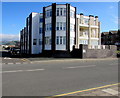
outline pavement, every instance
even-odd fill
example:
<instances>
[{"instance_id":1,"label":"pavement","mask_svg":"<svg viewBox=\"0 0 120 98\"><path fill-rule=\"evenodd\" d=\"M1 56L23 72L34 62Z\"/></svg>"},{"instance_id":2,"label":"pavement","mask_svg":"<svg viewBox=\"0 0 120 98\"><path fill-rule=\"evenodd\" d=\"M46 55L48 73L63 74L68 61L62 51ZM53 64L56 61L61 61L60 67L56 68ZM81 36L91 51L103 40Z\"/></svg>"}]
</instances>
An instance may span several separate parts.
<instances>
[{"instance_id":1,"label":"pavement","mask_svg":"<svg viewBox=\"0 0 120 98\"><path fill-rule=\"evenodd\" d=\"M68 60L40 61L34 62L27 64L10 64L12 65L7 64L3 64L2 69L2 73L3 79L2 77L3 85L3 96L53 96L57 95L66 94L66 96L84 96L88 94L92 94L96 95L93 92L97 92L96 90L100 90L102 88L96 89L92 89L92 88L96 88L104 86L118 83L118 59L114 59L110 58L112 59L100 59L80 60ZM98 93L102 96L104 96L104 93L112 91L109 90L109 89L106 91L102 91L103 93ZM113 91L117 89L111 86L111 90ZM95 90L91 92L90 93L90 88L91 90Z\"/></svg>"},{"instance_id":2,"label":"pavement","mask_svg":"<svg viewBox=\"0 0 120 98\"><path fill-rule=\"evenodd\" d=\"M0 57L1 61L2 59L2 64L27 64L32 63L47 62L52 62L50 61L54 62L53 61L57 62L58 60L58 62L61 61L84 61L82 62L87 61L93 60L91 61L98 60L110 60L117 59L118 61L118 58L97 58L93 59L95 58L87 59L73 58L59 58L45 57L30 57L26 58L16 57L11 57L9 53L8 54L8 50L4 50L0 51L0 53L2 57Z\"/></svg>"},{"instance_id":3,"label":"pavement","mask_svg":"<svg viewBox=\"0 0 120 98\"><path fill-rule=\"evenodd\" d=\"M31 58L32 57L28 58L17 58L5 57L1 57L2 63L3 64L26 64L33 63L46 62L54 62L52 61L58 62L56 61L60 62L58 61L65 61L63 62L68 61L80 61L84 62L87 61L85 62L89 61L100 60L118 60L118 58L95 58L87 59L73 58L51 58L43 57L45 58L41 57L37 57Z\"/></svg>"},{"instance_id":4,"label":"pavement","mask_svg":"<svg viewBox=\"0 0 120 98\"><path fill-rule=\"evenodd\" d=\"M118 83L114 84L106 85L94 88L87 89L73 92L71 92L63 94L53 96L53 98L58 97L59 98L61 96L113 96L120 97L119 95L120 93L118 89L119 89L120 85L120 83Z\"/></svg>"}]
</instances>

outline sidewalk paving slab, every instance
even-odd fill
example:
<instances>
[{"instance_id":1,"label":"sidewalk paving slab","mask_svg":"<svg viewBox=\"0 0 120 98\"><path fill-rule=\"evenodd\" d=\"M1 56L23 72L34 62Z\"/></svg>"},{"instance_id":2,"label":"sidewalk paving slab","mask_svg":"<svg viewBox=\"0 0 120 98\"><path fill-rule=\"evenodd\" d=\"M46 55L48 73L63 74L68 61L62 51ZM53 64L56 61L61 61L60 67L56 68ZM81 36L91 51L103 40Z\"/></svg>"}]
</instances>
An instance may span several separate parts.
<instances>
[{"instance_id":1,"label":"sidewalk paving slab","mask_svg":"<svg viewBox=\"0 0 120 98\"><path fill-rule=\"evenodd\" d=\"M96 90L86 91L86 92L80 92L80 93L76 93L76 94L68 95L68 96L117 96L117 97L120 97L119 95L120 95L120 93L118 88L120 87L120 84L119 87L118 87L118 85L112 86L111 87L102 88L102 89L96 89ZM112 90L115 91L115 94L113 94L113 92L111 92ZM105 91L106 90L106 92ZM111 91L110 90L111 90ZM117 93L116 93L117 92Z\"/></svg>"}]
</instances>

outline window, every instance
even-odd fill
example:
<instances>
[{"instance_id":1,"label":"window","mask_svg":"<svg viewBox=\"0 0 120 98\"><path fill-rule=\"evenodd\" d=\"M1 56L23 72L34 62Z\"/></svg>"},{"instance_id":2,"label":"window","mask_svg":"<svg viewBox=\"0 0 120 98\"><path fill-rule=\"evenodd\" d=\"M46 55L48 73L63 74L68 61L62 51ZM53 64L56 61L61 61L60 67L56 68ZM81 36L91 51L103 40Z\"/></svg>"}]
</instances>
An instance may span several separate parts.
<instances>
[{"instance_id":1,"label":"window","mask_svg":"<svg viewBox=\"0 0 120 98\"><path fill-rule=\"evenodd\" d=\"M43 27L40 27L39 32L39 34L41 34L43 29L41 28Z\"/></svg>"},{"instance_id":2,"label":"window","mask_svg":"<svg viewBox=\"0 0 120 98\"><path fill-rule=\"evenodd\" d=\"M58 45L59 43L59 37L57 36L56 44Z\"/></svg>"},{"instance_id":3,"label":"window","mask_svg":"<svg viewBox=\"0 0 120 98\"><path fill-rule=\"evenodd\" d=\"M59 8L57 8L57 16L59 16Z\"/></svg>"},{"instance_id":4,"label":"window","mask_svg":"<svg viewBox=\"0 0 120 98\"><path fill-rule=\"evenodd\" d=\"M66 16L66 8L57 8L56 11L56 16Z\"/></svg>"},{"instance_id":5,"label":"window","mask_svg":"<svg viewBox=\"0 0 120 98\"><path fill-rule=\"evenodd\" d=\"M45 43L46 45L50 42L48 42L48 37L45 37Z\"/></svg>"},{"instance_id":6,"label":"window","mask_svg":"<svg viewBox=\"0 0 120 98\"><path fill-rule=\"evenodd\" d=\"M39 39L39 45L42 45L42 41L43 40Z\"/></svg>"},{"instance_id":7,"label":"window","mask_svg":"<svg viewBox=\"0 0 120 98\"><path fill-rule=\"evenodd\" d=\"M63 15L66 16L66 8L64 8L64 12Z\"/></svg>"},{"instance_id":8,"label":"window","mask_svg":"<svg viewBox=\"0 0 120 98\"><path fill-rule=\"evenodd\" d=\"M62 24L64 23L60 22L60 30L62 30Z\"/></svg>"},{"instance_id":9,"label":"window","mask_svg":"<svg viewBox=\"0 0 120 98\"><path fill-rule=\"evenodd\" d=\"M52 16L52 10L50 10L50 16Z\"/></svg>"},{"instance_id":10,"label":"window","mask_svg":"<svg viewBox=\"0 0 120 98\"><path fill-rule=\"evenodd\" d=\"M45 13L45 17L47 17L47 10Z\"/></svg>"},{"instance_id":11,"label":"window","mask_svg":"<svg viewBox=\"0 0 120 98\"><path fill-rule=\"evenodd\" d=\"M62 16L62 10L64 9L60 8L60 16Z\"/></svg>"},{"instance_id":12,"label":"window","mask_svg":"<svg viewBox=\"0 0 120 98\"><path fill-rule=\"evenodd\" d=\"M86 39L85 44L88 44L88 41Z\"/></svg>"},{"instance_id":13,"label":"window","mask_svg":"<svg viewBox=\"0 0 120 98\"><path fill-rule=\"evenodd\" d=\"M75 16L75 12L71 10L70 13L70 17L74 18Z\"/></svg>"},{"instance_id":14,"label":"window","mask_svg":"<svg viewBox=\"0 0 120 98\"><path fill-rule=\"evenodd\" d=\"M40 22L43 22L43 18L41 16L40 18Z\"/></svg>"},{"instance_id":15,"label":"window","mask_svg":"<svg viewBox=\"0 0 120 98\"><path fill-rule=\"evenodd\" d=\"M80 24L83 24L83 19L84 18L80 17Z\"/></svg>"},{"instance_id":16,"label":"window","mask_svg":"<svg viewBox=\"0 0 120 98\"><path fill-rule=\"evenodd\" d=\"M46 16L46 18L52 16L52 10L50 10L52 9L48 10L45 12Z\"/></svg>"},{"instance_id":17,"label":"window","mask_svg":"<svg viewBox=\"0 0 120 98\"><path fill-rule=\"evenodd\" d=\"M60 44L62 44L62 40L64 40L62 38L64 37L60 36Z\"/></svg>"},{"instance_id":18,"label":"window","mask_svg":"<svg viewBox=\"0 0 120 98\"><path fill-rule=\"evenodd\" d=\"M49 37L45 37L45 45L50 45L51 43L51 38Z\"/></svg>"},{"instance_id":19,"label":"window","mask_svg":"<svg viewBox=\"0 0 120 98\"><path fill-rule=\"evenodd\" d=\"M56 30L59 30L59 22L57 22L57 25Z\"/></svg>"},{"instance_id":20,"label":"window","mask_svg":"<svg viewBox=\"0 0 120 98\"><path fill-rule=\"evenodd\" d=\"M49 46L51 43L51 38L49 37L48 41L49 39Z\"/></svg>"},{"instance_id":21,"label":"window","mask_svg":"<svg viewBox=\"0 0 120 98\"><path fill-rule=\"evenodd\" d=\"M66 43L66 37L64 36L57 36L56 39L56 44L59 45L65 45Z\"/></svg>"},{"instance_id":22,"label":"window","mask_svg":"<svg viewBox=\"0 0 120 98\"><path fill-rule=\"evenodd\" d=\"M66 23L64 22L57 22L56 26L56 30L66 30Z\"/></svg>"},{"instance_id":23,"label":"window","mask_svg":"<svg viewBox=\"0 0 120 98\"><path fill-rule=\"evenodd\" d=\"M52 26L53 25L49 24L49 30L52 30Z\"/></svg>"},{"instance_id":24,"label":"window","mask_svg":"<svg viewBox=\"0 0 120 98\"><path fill-rule=\"evenodd\" d=\"M92 32L91 37L95 37L96 35L95 29L92 29Z\"/></svg>"},{"instance_id":25,"label":"window","mask_svg":"<svg viewBox=\"0 0 120 98\"><path fill-rule=\"evenodd\" d=\"M80 44L88 44L88 40L80 40Z\"/></svg>"},{"instance_id":26,"label":"window","mask_svg":"<svg viewBox=\"0 0 120 98\"><path fill-rule=\"evenodd\" d=\"M88 34L87 30L86 32L84 32L85 35L89 35Z\"/></svg>"},{"instance_id":27,"label":"window","mask_svg":"<svg viewBox=\"0 0 120 98\"><path fill-rule=\"evenodd\" d=\"M51 23L49 23L45 25L45 29L46 31L50 31L52 28Z\"/></svg>"},{"instance_id":28,"label":"window","mask_svg":"<svg viewBox=\"0 0 120 98\"><path fill-rule=\"evenodd\" d=\"M46 24L46 31L48 31L48 24Z\"/></svg>"},{"instance_id":29,"label":"window","mask_svg":"<svg viewBox=\"0 0 120 98\"><path fill-rule=\"evenodd\" d=\"M84 24L88 25L89 21L89 19L84 18Z\"/></svg>"},{"instance_id":30,"label":"window","mask_svg":"<svg viewBox=\"0 0 120 98\"><path fill-rule=\"evenodd\" d=\"M45 32L47 29L47 25L45 23Z\"/></svg>"},{"instance_id":31,"label":"window","mask_svg":"<svg viewBox=\"0 0 120 98\"><path fill-rule=\"evenodd\" d=\"M33 45L37 45L37 39L33 39Z\"/></svg>"},{"instance_id":32,"label":"window","mask_svg":"<svg viewBox=\"0 0 120 98\"><path fill-rule=\"evenodd\" d=\"M47 17L51 16L50 15L50 11L48 9L47 13Z\"/></svg>"},{"instance_id":33,"label":"window","mask_svg":"<svg viewBox=\"0 0 120 98\"><path fill-rule=\"evenodd\" d=\"M66 30L66 23L63 23L63 30Z\"/></svg>"},{"instance_id":34,"label":"window","mask_svg":"<svg viewBox=\"0 0 120 98\"><path fill-rule=\"evenodd\" d=\"M49 24L47 24L47 30L49 30Z\"/></svg>"},{"instance_id":35,"label":"window","mask_svg":"<svg viewBox=\"0 0 120 98\"><path fill-rule=\"evenodd\" d=\"M70 31L75 31L75 29L73 28L75 28L74 24L70 24Z\"/></svg>"},{"instance_id":36,"label":"window","mask_svg":"<svg viewBox=\"0 0 120 98\"><path fill-rule=\"evenodd\" d=\"M65 46L66 42L66 37L64 35L63 39L63 43Z\"/></svg>"},{"instance_id":37,"label":"window","mask_svg":"<svg viewBox=\"0 0 120 98\"><path fill-rule=\"evenodd\" d=\"M80 32L80 36L82 36L87 37L88 35L88 31L84 30Z\"/></svg>"},{"instance_id":38,"label":"window","mask_svg":"<svg viewBox=\"0 0 120 98\"><path fill-rule=\"evenodd\" d=\"M91 43L93 45L98 45L98 41L94 40L92 40Z\"/></svg>"}]
</instances>

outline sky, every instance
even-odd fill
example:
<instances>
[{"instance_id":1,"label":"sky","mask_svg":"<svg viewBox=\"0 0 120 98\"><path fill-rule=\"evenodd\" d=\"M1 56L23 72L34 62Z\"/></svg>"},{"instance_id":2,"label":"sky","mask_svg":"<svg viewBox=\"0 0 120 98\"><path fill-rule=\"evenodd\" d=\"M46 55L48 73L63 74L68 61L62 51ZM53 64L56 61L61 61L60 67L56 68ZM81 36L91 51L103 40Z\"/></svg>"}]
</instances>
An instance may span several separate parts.
<instances>
[{"instance_id":1,"label":"sky","mask_svg":"<svg viewBox=\"0 0 120 98\"><path fill-rule=\"evenodd\" d=\"M82 13L85 15L91 15L98 16L101 23L101 32L105 32L111 30L117 30L118 28L118 3L116 2L3 2L2 5L2 34L1 32L0 37L1 35L3 40L17 40L19 39L19 35L20 31L26 24L26 17L32 12L37 12L42 13L43 7L50 5L53 3L62 4L69 3L73 6L77 8L77 14Z\"/></svg>"}]
</instances>

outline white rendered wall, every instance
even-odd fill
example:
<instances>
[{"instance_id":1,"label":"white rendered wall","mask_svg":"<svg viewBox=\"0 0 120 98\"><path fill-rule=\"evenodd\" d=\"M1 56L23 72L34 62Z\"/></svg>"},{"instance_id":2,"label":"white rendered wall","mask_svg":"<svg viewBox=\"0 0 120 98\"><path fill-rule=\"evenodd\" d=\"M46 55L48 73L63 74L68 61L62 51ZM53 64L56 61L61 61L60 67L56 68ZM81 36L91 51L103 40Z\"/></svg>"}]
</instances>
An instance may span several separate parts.
<instances>
[{"instance_id":1,"label":"white rendered wall","mask_svg":"<svg viewBox=\"0 0 120 98\"><path fill-rule=\"evenodd\" d=\"M56 16L56 23L59 22L65 22L66 24L66 16ZM58 35L59 36L65 36L66 38L66 29L65 31L63 30L56 30L56 39ZM56 43L56 50L66 50L66 44L64 45L57 45ZM59 8L66 8L66 5L56 5L56 9ZM55 39L55 41L56 41L56 40Z\"/></svg>"},{"instance_id":2,"label":"white rendered wall","mask_svg":"<svg viewBox=\"0 0 120 98\"><path fill-rule=\"evenodd\" d=\"M74 43L71 43L72 42L74 42L75 38L75 31L70 31L70 46L70 51L72 51ZM76 25L75 24L75 18L71 17L70 18L70 24ZM71 6L70 5L70 10L71 10L75 12L75 8Z\"/></svg>"},{"instance_id":3,"label":"white rendered wall","mask_svg":"<svg viewBox=\"0 0 120 98\"><path fill-rule=\"evenodd\" d=\"M32 52L31 50L32 54L39 54L40 53L39 40L39 18L40 14L38 13L32 13L32 39L31 43L32 47ZM36 39L37 39L37 44L35 45L33 45L33 40Z\"/></svg>"},{"instance_id":4,"label":"white rendered wall","mask_svg":"<svg viewBox=\"0 0 120 98\"><path fill-rule=\"evenodd\" d=\"M47 24L51 23L51 17L47 17L46 19L45 17L45 24ZM51 37L51 31L49 30L50 31L45 31L45 37ZM51 45L45 45L45 50L51 50ZM48 6L50 7L46 7L45 10L45 11L53 9L52 8L52 6Z\"/></svg>"}]
</instances>

